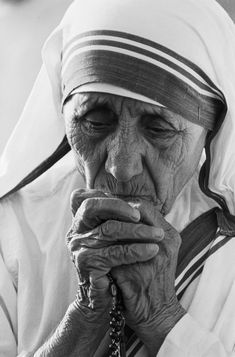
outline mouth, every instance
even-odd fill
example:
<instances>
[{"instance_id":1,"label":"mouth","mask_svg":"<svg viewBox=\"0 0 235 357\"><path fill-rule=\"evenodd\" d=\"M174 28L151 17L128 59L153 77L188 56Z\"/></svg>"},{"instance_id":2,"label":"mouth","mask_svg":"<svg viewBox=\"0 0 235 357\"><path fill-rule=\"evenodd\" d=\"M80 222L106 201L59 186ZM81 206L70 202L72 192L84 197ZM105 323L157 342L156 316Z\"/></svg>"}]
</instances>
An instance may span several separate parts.
<instances>
[{"instance_id":1,"label":"mouth","mask_svg":"<svg viewBox=\"0 0 235 357\"><path fill-rule=\"evenodd\" d=\"M145 200L150 202L154 202L154 201L151 195L133 195L135 196L129 195L116 194L110 193L104 193L109 197L113 197L121 199L128 202L134 202L132 203L138 202L142 200Z\"/></svg>"}]
</instances>

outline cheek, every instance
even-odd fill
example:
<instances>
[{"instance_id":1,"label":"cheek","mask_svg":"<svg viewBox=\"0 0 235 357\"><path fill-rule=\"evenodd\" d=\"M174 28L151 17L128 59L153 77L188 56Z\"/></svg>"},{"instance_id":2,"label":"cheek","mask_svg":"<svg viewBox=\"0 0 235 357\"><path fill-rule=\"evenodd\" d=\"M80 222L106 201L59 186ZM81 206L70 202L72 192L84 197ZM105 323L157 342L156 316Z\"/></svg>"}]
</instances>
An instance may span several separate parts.
<instances>
[{"instance_id":1,"label":"cheek","mask_svg":"<svg viewBox=\"0 0 235 357\"><path fill-rule=\"evenodd\" d=\"M146 157L146 165L148 168L156 187L158 196L163 205L163 211L169 211L169 210L178 194L189 179L194 171L195 167L192 163L195 163L190 147L190 139L186 133L182 132L175 137L175 138L168 142L168 145L163 145L149 149L148 155Z\"/></svg>"},{"instance_id":2,"label":"cheek","mask_svg":"<svg viewBox=\"0 0 235 357\"><path fill-rule=\"evenodd\" d=\"M148 148L148 154L146 158L147 165L152 168L153 175L159 180L167 183L166 177L170 176L174 173L184 160L187 151L183 139L183 135L177 134L178 135L163 144L159 144L154 147L154 146Z\"/></svg>"},{"instance_id":3,"label":"cheek","mask_svg":"<svg viewBox=\"0 0 235 357\"><path fill-rule=\"evenodd\" d=\"M176 197L190 179L193 175L198 167L204 145L204 137L203 135L197 138L193 135L187 134L183 139L182 148L179 159L174 169L173 174L174 181L173 182L173 196Z\"/></svg>"},{"instance_id":4,"label":"cheek","mask_svg":"<svg viewBox=\"0 0 235 357\"><path fill-rule=\"evenodd\" d=\"M66 134L70 145L74 154L76 162L81 173L86 176L86 182L92 176L94 176L97 171L104 160L105 154L105 142L91 139L89 136L85 135L81 128L80 123L75 120L70 121L66 122Z\"/></svg>"},{"instance_id":5,"label":"cheek","mask_svg":"<svg viewBox=\"0 0 235 357\"><path fill-rule=\"evenodd\" d=\"M75 120L72 120L66 123L66 134L70 145L72 149L76 156L79 156L84 162L88 160L93 154L95 150L95 145L86 138L81 129L81 127L80 123Z\"/></svg>"}]
</instances>

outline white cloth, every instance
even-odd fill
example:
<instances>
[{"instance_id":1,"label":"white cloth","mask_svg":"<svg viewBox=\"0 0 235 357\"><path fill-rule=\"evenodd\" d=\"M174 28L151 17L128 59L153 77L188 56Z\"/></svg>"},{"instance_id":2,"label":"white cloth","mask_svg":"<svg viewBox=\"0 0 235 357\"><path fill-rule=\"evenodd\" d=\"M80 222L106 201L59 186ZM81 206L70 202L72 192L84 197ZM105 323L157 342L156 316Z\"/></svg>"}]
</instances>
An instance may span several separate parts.
<instances>
[{"instance_id":1,"label":"white cloth","mask_svg":"<svg viewBox=\"0 0 235 357\"><path fill-rule=\"evenodd\" d=\"M34 88L18 124L9 141L1 160L0 169L0 197L17 185L20 181L53 152L61 142L64 135L64 128L61 116L61 89L60 84L61 62L61 49L75 34L93 29L109 29L129 32L156 42L173 50L199 66L211 79L224 94L228 105L228 111L222 129L213 141L212 146L212 158L210 174L210 188L225 197L231 213L235 213L234 201L235 181L235 147L232 140L235 135L234 119L235 111L235 45L235 28L233 22L224 10L213 0L153 0L133 2L133 0L126 0L125 4L117 0L102 0L95 2L91 0L83 1L77 0L70 7L61 23L48 40L44 48L43 54L44 64L37 80ZM130 96L135 97L135 93L130 94ZM190 201L186 204L190 207Z\"/></svg>"},{"instance_id":2,"label":"white cloth","mask_svg":"<svg viewBox=\"0 0 235 357\"><path fill-rule=\"evenodd\" d=\"M212 160L210 174L210 187L225 197L231 213L235 214L235 148L234 144L235 130L235 34L234 25L227 15L214 0L147 0L124 0L102 0L95 2L91 0L82 1L77 0L68 11L63 21L50 38L44 49L44 64L21 118L7 146L2 158L0 169L0 197L16 185L39 164L54 152L64 136L64 127L60 107L61 94L60 81L60 57L63 39L68 40L74 33L95 28L109 28L133 33L160 43L192 61L205 71L223 93L228 105L228 111L222 128L212 143ZM59 322L76 293L76 276L65 247L64 238L71 222L69 203L70 192L83 184L80 177L75 172L73 163L66 158L59 163L52 176L45 174L27 187L2 201L0 209L0 353L0 357L31 356L34 350L42 344ZM235 333L234 303L235 299L234 276L234 261L235 239L209 258L201 276L188 289L182 302L189 314L176 325L166 339L158 355L162 357L184 356L197 357L221 357L234 355ZM179 230L201 213L211 207L211 201L206 199L199 189L193 190L194 178L179 197L168 219ZM75 19L76 24L70 27L71 20ZM129 93L128 96L135 98L135 93Z\"/></svg>"},{"instance_id":3,"label":"white cloth","mask_svg":"<svg viewBox=\"0 0 235 357\"><path fill-rule=\"evenodd\" d=\"M57 165L27 187L2 201L0 207L0 277L0 357L29 357L48 337L61 320L69 305L74 300L77 285L75 270L68 254L65 242L65 235L70 226L72 217L70 213L69 202L70 193L74 189L83 185L75 170L64 171L64 165ZM235 239L233 239L208 259L201 276L190 285L181 302L189 314L181 320L173 329L167 337L157 357L223 357L234 356L235 334L235 267L234 263ZM144 348L137 356L146 357L146 352Z\"/></svg>"}]
</instances>

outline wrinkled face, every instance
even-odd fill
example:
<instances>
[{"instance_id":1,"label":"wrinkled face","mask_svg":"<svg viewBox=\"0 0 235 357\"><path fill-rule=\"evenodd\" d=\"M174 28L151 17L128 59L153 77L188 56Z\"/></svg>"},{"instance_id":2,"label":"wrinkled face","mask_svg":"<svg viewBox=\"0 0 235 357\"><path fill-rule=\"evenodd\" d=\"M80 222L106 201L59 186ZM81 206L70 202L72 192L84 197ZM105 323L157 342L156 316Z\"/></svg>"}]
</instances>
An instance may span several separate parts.
<instances>
[{"instance_id":1,"label":"wrinkled face","mask_svg":"<svg viewBox=\"0 0 235 357\"><path fill-rule=\"evenodd\" d=\"M176 197L197 168L206 137L206 130L165 108L135 100L123 97L102 93L81 93L75 95L64 105L64 114L66 126L66 133L70 144L75 155L79 171L84 175L87 187L101 190L106 193L131 201L142 198L153 201L164 215L168 213L173 204Z\"/></svg>"}]
</instances>

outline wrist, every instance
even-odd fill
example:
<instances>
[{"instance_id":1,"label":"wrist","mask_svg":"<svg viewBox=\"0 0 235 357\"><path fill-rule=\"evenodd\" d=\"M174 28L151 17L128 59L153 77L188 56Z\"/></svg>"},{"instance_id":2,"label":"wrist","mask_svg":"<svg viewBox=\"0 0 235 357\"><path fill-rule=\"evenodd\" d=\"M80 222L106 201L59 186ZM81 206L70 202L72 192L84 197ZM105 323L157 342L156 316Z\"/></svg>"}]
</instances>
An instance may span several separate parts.
<instances>
[{"instance_id":1,"label":"wrist","mask_svg":"<svg viewBox=\"0 0 235 357\"><path fill-rule=\"evenodd\" d=\"M162 309L160 314L152 315L151 320L146 323L142 324L135 329L135 331L148 350L149 356L153 356L155 357L164 341L167 336L174 327L178 322L186 313L186 312L183 308L178 301L176 303L167 306Z\"/></svg>"},{"instance_id":2,"label":"wrist","mask_svg":"<svg viewBox=\"0 0 235 357\"><path fill-rule=\"evenodd\" d=\"M84 309L84 307L79 307L75 301L69 307L64 317L51 337L34 355L34 357L65 357L63 356L73 357L77 356L84 357L89 357L94 355L109 326L108 321L106 322L105 316L101 316L99 311L98 314Z\"/></svg>"},{"instance_id":3,"label":"wrist","mask_svg":"<svg viewBox=\"0 0 235 357\"><path fill-rule=\"evenodd\" d=\"M76 300L69 307L67 312L71 321L73 326L78 328L81 329L85 328L94 329L101 326L108 325L109 323L109 310L111 309L111 305L101 309L95 309L88 306L79 304Z\"/></svg>"}]
</instances>

